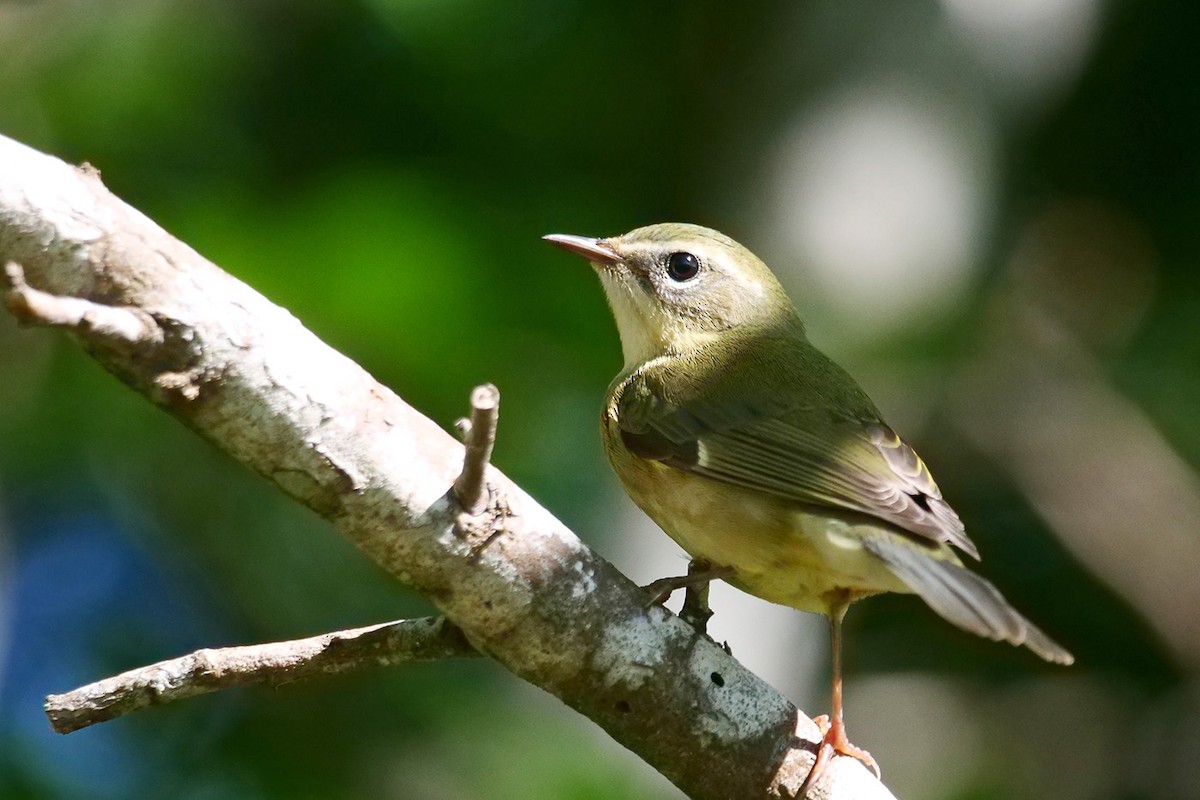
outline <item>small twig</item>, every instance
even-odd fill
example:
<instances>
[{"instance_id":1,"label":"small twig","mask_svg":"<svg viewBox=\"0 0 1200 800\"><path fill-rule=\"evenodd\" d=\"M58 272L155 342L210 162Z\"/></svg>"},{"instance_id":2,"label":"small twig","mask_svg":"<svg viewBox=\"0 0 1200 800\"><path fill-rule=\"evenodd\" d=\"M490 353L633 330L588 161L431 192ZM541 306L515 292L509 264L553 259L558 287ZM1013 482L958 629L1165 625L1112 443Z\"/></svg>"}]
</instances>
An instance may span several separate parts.
<instances>
[{"instance_id":1,"label":"small twig","mask_svg":"<svg viewBox=\"0 0 1200 800\"><path fill-rule=\"evenodd\" d=\"M226 688L254 684L279 686L306 678L403 663L480 656L457 627L439 616L409 620L401 620L295 640L255 645L199 650L189 655L132 670L59 695L47 696L44 708L54 731L65 734L153 705L160 705Z\"/></svg>"},{"instance_id":2,"label":"small twig","mask_svg":"<svg viewBox=\"0 0 1200 800\"><path fill-rule=\"evenodd\" d=\"M485 507L487 499L486 472L494 444L498 419L499 391L492 383L475 387L471 396L471 416L469 422L458 426L464 438L465 451L462 471L454 483L454 492L464 510L473 515L481 513Z\"/></svg>"},{"instance_id":3,"label":"small twig","mask_svg":"<svg viewBox=\"0 0 1200 800\"><path fill-rule=\"evenodd\" d=\"M98 337L125 344L160 343L163 339L162 331L152 317L140 309L131 307L107 306L77 297L61 297L32 288L26 282L23 267L16 262L7 261L4 268L5 282L8 288L4 295L5 304L16 319L23 324L70 328L89 332Z\"/></svg>"}]
</instances>

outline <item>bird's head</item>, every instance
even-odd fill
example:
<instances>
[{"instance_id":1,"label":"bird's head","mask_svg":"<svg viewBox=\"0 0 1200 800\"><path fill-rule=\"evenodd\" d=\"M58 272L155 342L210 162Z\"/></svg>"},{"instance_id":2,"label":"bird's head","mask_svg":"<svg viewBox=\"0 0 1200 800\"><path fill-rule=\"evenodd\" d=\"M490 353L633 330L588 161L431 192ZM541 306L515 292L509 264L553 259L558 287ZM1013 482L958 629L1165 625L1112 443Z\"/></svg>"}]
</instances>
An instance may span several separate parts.
<instances>
[{"instance_id":1,"label":"bird's head","mask_svg":"<svg viewBox=\"0 0 1200 800\"><path fill-rule=\"evenodd\" d=\"M703 347L732 329L799 324L793 304L769 268L750 251L717 231L691 224L661 223L637 229L620 236L599 239L563 234L550 235L543 238L590 261L599 275L617 323L627 368L668 353L684 353Z\"/></svg>"}]
</instances>

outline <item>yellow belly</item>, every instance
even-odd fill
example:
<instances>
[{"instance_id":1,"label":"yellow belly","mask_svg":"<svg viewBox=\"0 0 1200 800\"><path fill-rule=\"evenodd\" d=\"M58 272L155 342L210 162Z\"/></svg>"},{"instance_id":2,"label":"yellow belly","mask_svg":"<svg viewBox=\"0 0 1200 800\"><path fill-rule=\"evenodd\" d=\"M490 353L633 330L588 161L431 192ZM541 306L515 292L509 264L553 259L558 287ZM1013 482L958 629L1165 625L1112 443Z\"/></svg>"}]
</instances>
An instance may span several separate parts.
<instances>
[{"instance_id":1,"label":"yellow belly","mask_svg":"<svg viewBox=\"0 0 1200 800\"><path fill-rule=\"evenodd\" d=\"M857 528L880 529L866 518L807 510L766 494L693 475L631 454L616 435L604 435L607 453L614 470L634 502L691 556L736 570L728 582L762 599L811 612L825 613L829 594L849 591L852 600L884 591L901 592L911 591L879 559L863 548Z\"/></svg>"}]
</instances>

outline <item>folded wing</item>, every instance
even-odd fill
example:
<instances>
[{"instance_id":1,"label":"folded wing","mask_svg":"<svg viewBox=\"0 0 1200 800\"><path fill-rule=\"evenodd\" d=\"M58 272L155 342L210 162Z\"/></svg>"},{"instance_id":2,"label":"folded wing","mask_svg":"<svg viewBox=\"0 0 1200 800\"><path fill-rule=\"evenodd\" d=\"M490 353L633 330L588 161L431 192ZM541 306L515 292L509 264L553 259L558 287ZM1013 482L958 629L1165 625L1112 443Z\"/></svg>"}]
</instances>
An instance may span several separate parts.
<instances>
[{"instance_id":1,"label":"folded wing","mask_svg":"<svg viewBox=\"0 0 1200 800\"><path fill-rule=\"evenodd\" d=\"M978 559L978 551L966 534L961 520L945 500L921 458L874 414L867 419L837 409L781 390L777 395L724 392L678 402L666 401L644 376L634 376L619 393L619 418L624 443L635 454L720 481L761 491L800 503L868 514L931 542L951 544Z\"/></svg>"}]
</instances>

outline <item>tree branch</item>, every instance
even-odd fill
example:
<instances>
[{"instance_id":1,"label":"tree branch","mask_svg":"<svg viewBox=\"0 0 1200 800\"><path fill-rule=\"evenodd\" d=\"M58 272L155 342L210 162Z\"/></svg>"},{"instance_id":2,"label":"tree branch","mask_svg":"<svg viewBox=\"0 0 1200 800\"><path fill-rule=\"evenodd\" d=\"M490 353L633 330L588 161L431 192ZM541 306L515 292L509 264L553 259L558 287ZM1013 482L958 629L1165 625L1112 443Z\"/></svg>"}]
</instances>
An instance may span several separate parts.
<instances>
[{"instance_id":1,"label":"tree branch","mask_svg":"<svg viewBox=\"0 0 1200 800\"><path fill-rule=\"evenodd\" d=\"M78 342L118 378L325 518L393 576L427 596L476 648L585 715L695 798L793 797L810 769L819 732L813 722L712 642L660 607L646 608L639 589L496 469L489 468L487 500L477 516L464 513L452 488L464 462L464 447L349 360L320 341L291 315L231 277L110 194L92 169L77 169L0 136L0 261L20 263L28 286L57 298L77 298L107 309L134 309L156 324L162 339L99 333L90 323L65 326ZM860 763L840 757L809 797L884 798L891 796Z\"/></svg>"},{"instance_id":2,"label":"tree branch","mask_svg":"<svg viewBox=\"0 0 1200 800\"><path fill-rule=\"evenodd\" d=\"M44 708L54 730L65 734L154 705L160 705L223 689L254 684L279 686L312 677L413 662L480 656L458 629L441 617L401 620L294 640L255 645L201 650L182 657L135 669L46 699Z\"/></svg>"}]
</instances>

